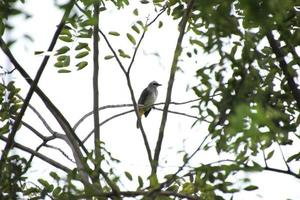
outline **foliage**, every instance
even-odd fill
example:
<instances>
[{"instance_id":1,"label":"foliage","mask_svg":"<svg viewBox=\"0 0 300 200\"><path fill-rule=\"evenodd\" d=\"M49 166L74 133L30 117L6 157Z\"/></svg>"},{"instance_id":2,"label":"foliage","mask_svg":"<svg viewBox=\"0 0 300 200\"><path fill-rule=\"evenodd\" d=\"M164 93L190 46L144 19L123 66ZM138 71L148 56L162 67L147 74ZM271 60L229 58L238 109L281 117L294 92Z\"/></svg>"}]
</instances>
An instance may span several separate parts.
<instances>
[{"instance_id":1,"label":"foliage","mask_svg":"<svg viewBox=\"0 0 300 200\"><path fill-rule=\"evenodd\" d=\"M89 55L98 51L92 44L93 35L99 33L112 52L108 55L101 55L106 60L115 59L124 73L130 91L132 90L130 79L130 71L141 42L151 25L164 13L179 23L179 31L188 43L188 47L183 49L181 43L177 43L172 67L178 68L178 59L198 61L204 56L214 56L214 60L201 65L195 73L200 83L192 88L199 100L192 108L199 112L194 125L205 122L208 127L208 134L193 154L184 154L183 163L176 173L166 175L161 179L157 170L158 160L152 159L152 153L147 151L152 171L147 180L143 179L144 175L135 177L128 171L116 172L112 166L112 162L119 163L104 146L104 142L95 141L95 146L101 149L101 157L97 159L94 155L96 150L87 149L68 122L58 110L39 88L35 90L64 130L64 134L59 134L48 128L52 135L50 137L35 133L43 142L37 149L31 150L19 144L15 145L33 156L27 160L16 155L1 159L0 197L4 199L12 199L23 197L34 199L49 197L55 199L87 198L112 199L120 199L124 197L136 197L140 196L144 199L224 199L231 198L241 190L252 191L259 188L247 180L243 180L246 186L242 188L231 180L238 172L260 172L268 170L300 178L299 167L290 168L290 163L296 164L300 159L300 153L296 150L287 157L281 156L288 169L275 169L268 165L275 152L281 152L281 147L288 147L299 142L299 125L300 92L295 81L298 75L299 59L297 52L299 41L299 13L296 1L290 0L244 0L236 1L206 0L188 1L172 0L168 1L160 0L147 1L143 0L138 4L153 6L158 16L152 21L143 22L138 18L140 11L137 7L132 13L137 19L126 34L113 30L108 31L109 39L100 29L95 31L95 26L98 22L93 16L94 6L100 3L100 13L107 13L107 7L111 6L121 10L129 4L128 0L109 1L83 0L56 6L64 11L69 6L73 6L71 14L62 19L64 25L58 36L60 42L54 55L57 61L54 65L60 73L72 72L71 66L76 66L77 71L91 66ZM1 122L0 133L1 140L6 141L10 128L22 105L18 95L19 89L12 82L0 85L0 118ZM66 157L73 162L74 168L70 169L38 153L39 149L55 138L63 140L72 148L73 158ZM53 171L49 174L52 179L39 178L36 185L28 184L26 174L32 160L35 156L66 172L63 176ZM11 15L24 15L24 11L18 10L16 4L26 1L0 1L0 36L14 28L8 23ZM228 154L231 158L207 164L201 163L187 171L182 170L197 153L214 150L219 154ZM116 37L122 37L135 49L132 55L120 47L114 49L109 41ZM124 191L120 179L124 177L130 182L136 182L136 191ZM1 48L22 75L29 79L7 51L7 46L1 41ZM141 129L146 149L148 142L142 127ZM130 64L126 68L122 62L130 60ZM163 27L163 21L158 21L158 28ZM257 161L262 155L264 163ZM159 150L162 143L157 141ZM133 105L137 104L133 97ZM209 144L205 139L210 139ZM160 153L155 150L155 155ZM34 128L28 125L34 132Z\"/></svg>"}]
</instances>

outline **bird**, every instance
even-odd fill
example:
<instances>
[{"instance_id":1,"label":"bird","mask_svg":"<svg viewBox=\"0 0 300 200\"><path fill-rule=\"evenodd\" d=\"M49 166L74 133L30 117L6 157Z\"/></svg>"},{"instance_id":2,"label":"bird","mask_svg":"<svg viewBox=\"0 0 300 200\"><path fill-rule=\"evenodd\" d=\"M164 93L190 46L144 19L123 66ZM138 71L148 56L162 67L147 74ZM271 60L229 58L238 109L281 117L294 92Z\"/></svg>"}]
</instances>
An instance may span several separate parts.
<instances>
[{"instance_id":1,"label":"bird","mask_svg":"<svg viewBox=\"0 0 300 200\"><path fill-rule=\"evenodd\" d=\"M148 84L148 85L142 92L139 98L138 103L138 113L141 118L144 114L146 118L153 107L153 105L157 99L158 93L157 87L161 86L162 85L155 81L153 81ZM139 128L139 124L137 119L137 128Z\"/></svg>"}]
</instances>

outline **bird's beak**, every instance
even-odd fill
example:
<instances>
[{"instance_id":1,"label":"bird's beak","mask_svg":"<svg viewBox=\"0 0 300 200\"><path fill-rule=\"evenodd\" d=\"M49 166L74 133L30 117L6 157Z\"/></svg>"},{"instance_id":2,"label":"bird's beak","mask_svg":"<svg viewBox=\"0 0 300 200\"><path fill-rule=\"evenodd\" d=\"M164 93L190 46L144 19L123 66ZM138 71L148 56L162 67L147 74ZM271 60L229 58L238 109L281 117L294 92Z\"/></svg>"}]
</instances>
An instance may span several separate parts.
<instances>
[{"instance_id":1,"label":"bird's beak","mask_svg":"<svg viewBox=\"0 0 300 200\"><path fill-rule=\"evenodd\" d=\"M158 86L162 86L163 85L158 83Z\"/></svg>"}]
</instances>

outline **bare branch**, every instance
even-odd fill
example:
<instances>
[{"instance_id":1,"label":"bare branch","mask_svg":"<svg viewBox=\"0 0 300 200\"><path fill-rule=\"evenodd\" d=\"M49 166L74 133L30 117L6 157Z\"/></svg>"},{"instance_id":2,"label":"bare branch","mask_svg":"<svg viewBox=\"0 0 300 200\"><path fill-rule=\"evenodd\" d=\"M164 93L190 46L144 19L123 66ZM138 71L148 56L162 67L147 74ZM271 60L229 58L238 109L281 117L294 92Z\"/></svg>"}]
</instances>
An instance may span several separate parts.
<instances>
[{"instance_id":1,"label":"bare branch","mask_svg":"<svg viewBox=\"0 0 300 200\"><path fill-rule=\"evenodd\" d=\"M163 14L163 11L164 13L167 7L165 5L158 14L152 21L148 23L147 21L146 23L146 27L145 25L144 30L138 42L136 47L135 48L131 61L128 68L127 73L130 74L130 71L133 64L138 50L148 28L149 27L158 19L161 14Z\"/></svg>"},{"instance_id":2,"label":"bare branch","mask_svg":"<svg viewBox=\"0 0 300 200\"><path fill-rule=\"evenodd\" d=\"M291 171L291 170L284 155L281 147L279 143L277 143L281 153L282 158L287 168L287 171Z\"/></svg>"},{"instance_id":3,"label":"bare branch","mask_svg":"<svg viewBox=\"0 0 300 200\"><path fill-rule=\"evenodd\" d=\"M105 120L98 125L99 126L100 126L115 118L116 118L129 113L135 111L133 110L128 110L130 111L123 112L113 116ZM85 143L94 132L94 129L84 138L83 143Z\"/></svg>"},{"instance_id":4,"label":"bare branch","mask_svg":"<svg viewBox=\"0 0 300 200\"><path fill-rule=\"evenodd\" d=\"M120 104L118 105L109 105L103 106L99 108L98 107L98 111L105 110L103 109L114 108L127 107L131 107L134 105L132 104ZM82 122L88 117L93 114L93 111L91 111L89 112L84 115L77 121L73 127L74 132Z\"/></svg>"},{"instance_id":5,"label":"bare branch","mask_svg":"<svg viewBox=\"0 0 300 200\"><path fill-rule=\"evenodd\" d=\"M167 119L168 112L170 101L171 103L171 97L173 85L179 57L181 54L182 49L181 45L185 32L185 30L187 23L189 17L194 3L194 0L189 0L188 3L187 7L184 12L182 19L180 23L180 29L178 38L174 54L173 60L172 62L170 75L168 85L167 92L164 109L162 116L162 119L161 124L159 129L159 133L155 149L154 156L154 166L152 169L152 174L156 174L158 162L159 162L159 157L163 140L164 135L164 131Z\"/></svg>"},{"instance_id":6,"label":"bare branch","mask_svg":"<svg viewBox=\"0 0 300 200\"><path fill-rule=\"evenodd\" d=\"M46 156L31 149L27 147L16 142L14 142L13 145L13 147L15 147L24 151L39 158L49 164L67 173L71 172L71 169L68 168L60 163L57 162ZM5 137L1 135L0 134L0 139L3 141L7 142L8 139Z\"/></svg>"},{"instance_id":7,"label":"bare branch","mask_svg":"<svg viewBox=\"0 0 300 200\"><path fill-rule=\"evenodd\" d=\"M52 134L54 134L54 131L47 122L36 108L35 108L30 104L28 104L28 106L36 115L41 121L47 130ZM21 96L17 94L18 99L19 97L23 102L24 100Z\"/></svg>"},{"instance_id":8,"label":"bare branch","mask_svg":"<svg viewBox=\"0 0 300 200\"><path fill-rule=\"evenodd\" d=\"M50 148L51 148L60 152L64 157L70 161L70 162L75 163L75 161L66 154L65 151L64 151L58 147L52 145L46 144L43 146Z\"/></svg>"},{"instance_id":9,"label":"bare branch","mask_svg":"<svg viewBox=\"0 0 300 200\"><path fill-rule=\"evenodd\" d=\"M154 192L159 191L165 187L167 187L171 185L176 179L177 175L181 172L191 159L199 152L206 141L209 138L210 134L209 132L204 138L201 143L195 151L194 149L194 152L188 157L186 159L183 165L180 167L178 169L172 176L172 177L167 180L159 185L159 187L153 189L152 192Z\"/></svg>"},{"instance_id":10,"label":"bare branch","mask_svg":"<svg viewBox=\"0 0 300 200\"><path fill-rule=\"evenodd\" d=\"M131 107L134 105L132 104L119 104L115 105L110 105L102 106L98 108L98 111L104 110L110 108L118 108L127 107ZM77 121L73 127L74 132L82 122L87 118L93 114L93 111L90 111L84 115ZM182 105L198 101L201 100L198 98L196 99L190 100L182 102L170 102L170 104L177 105ZM153 106L162 105L166 104L163 102L159 102L161 103L157 103L153 104ZM101 125L103 124L101 123L100 123ZM85 143L85 138L84 141Z\"/></svg>"},{"instance_id":11,"label":"bare branch","mask_svg":"<svg viewBox=\"0 0 300 200\"><path fill-rule=\"evenodd\" d=\"M97 21L96 22L93 27L93 66L94 64L93 71L93 101L94 131L94 140L95 164L95 175L93 179L94 181L99 180L99 178L98 169L101 168L101 155L100 140L101 142L100 135L100 127L98 126L99 122L99 118L100 118L98 109L99 105L99 85L98 87L99 81L99 36L98 32L99 26L99 15L100 13L99 8L100 4L99 2L95 2L93 6L94 10L93 18Z\"/></svg>"}]
</instances>

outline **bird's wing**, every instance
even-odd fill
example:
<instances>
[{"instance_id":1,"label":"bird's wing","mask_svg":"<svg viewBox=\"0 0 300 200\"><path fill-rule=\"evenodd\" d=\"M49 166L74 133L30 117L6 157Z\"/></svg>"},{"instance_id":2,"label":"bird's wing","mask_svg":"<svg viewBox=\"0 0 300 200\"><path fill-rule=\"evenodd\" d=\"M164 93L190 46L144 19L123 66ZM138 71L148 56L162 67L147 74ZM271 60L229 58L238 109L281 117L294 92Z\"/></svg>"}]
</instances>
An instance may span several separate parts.
<instances>
[{"instance_id":1,"label":"bird's wing","mask_svg":"<svg viewBox=\"0 0 300 200\"><path fill-rule=\"evenodd\" d=\"M148 89L146 87L141 94L139 100L138 99L138 104L144 105L147 98L149 97L150 93Z\"/></svg>"},{"instance_id":2,"label":"bird's wing","mask_svg":"<svg viewBox=\"0 0 300 200\"><path fill-rule=\"evenodd\" d=\"M149 113L151 110L151 108L148 109L148 110L144 112L145 117L147 117Z\"/></svg>"},{"instance_id":3,"label":"bird's wing","mask_svg":"<svg viewBox=\"0 0 300 200\"><path fill-rule=\"evenodd\" d=\"M150 94L151 95L149 90L147 89L149 88L145 88L142 93L138 101L138 104L141 105L145 105L147 99L150 98ZM151 108L147 108L145 109L141 109L145 112L142 114L144 114L146 118L147 116L151 110Z\"/></svg>"}]
</instances>

